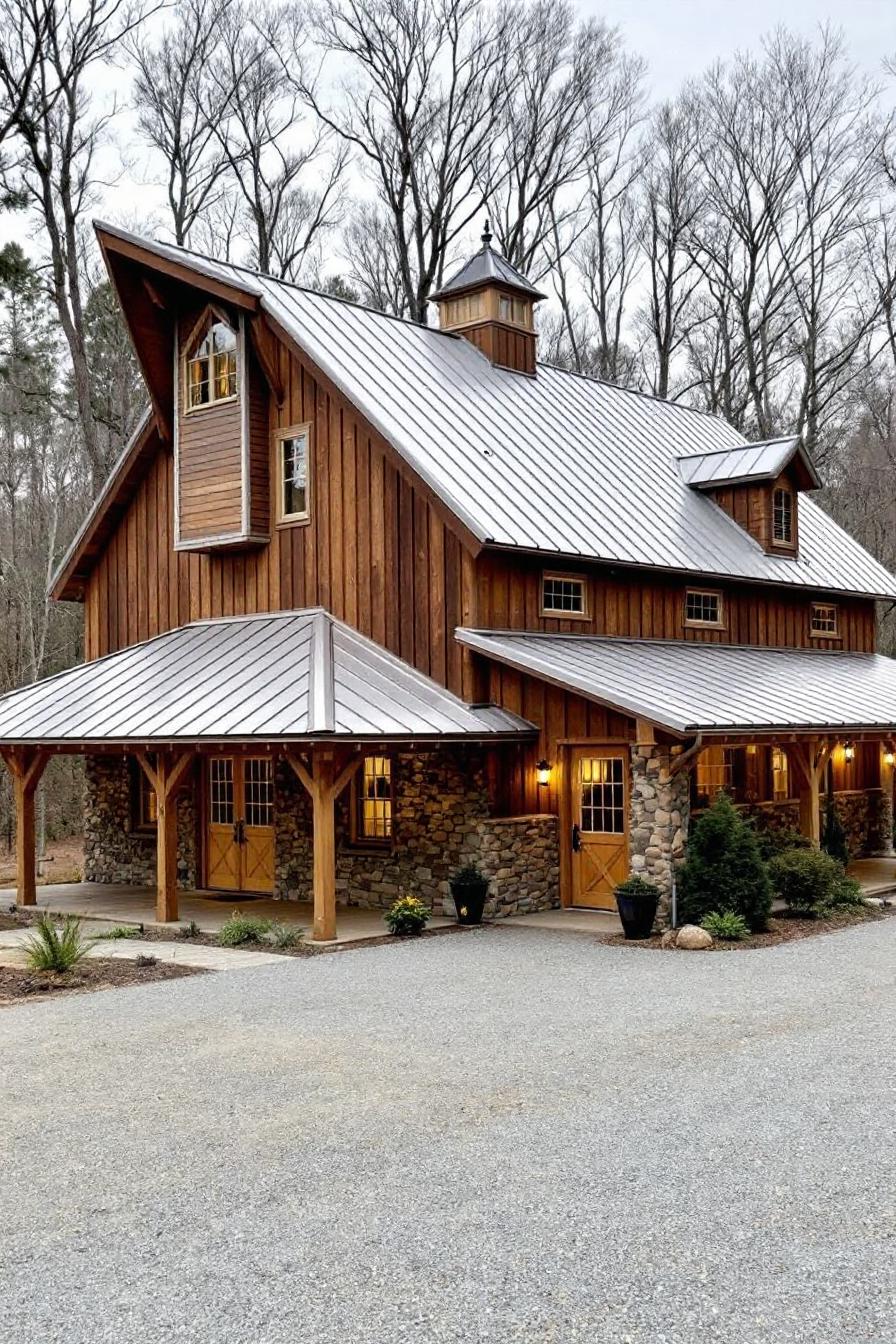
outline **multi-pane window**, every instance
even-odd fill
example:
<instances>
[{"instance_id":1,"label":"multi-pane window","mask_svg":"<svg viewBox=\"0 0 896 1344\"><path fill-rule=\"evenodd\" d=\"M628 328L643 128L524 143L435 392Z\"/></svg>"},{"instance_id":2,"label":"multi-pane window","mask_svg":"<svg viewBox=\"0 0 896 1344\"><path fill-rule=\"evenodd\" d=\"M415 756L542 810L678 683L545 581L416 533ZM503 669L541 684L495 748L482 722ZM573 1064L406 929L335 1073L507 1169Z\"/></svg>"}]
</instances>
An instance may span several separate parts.
<instances>
[{"instance_id":1,"label":"multi-pane window","mask_svg":"<svg viewBox=\"0 0 896 1344\"><path fill-rule=\"evenodd\" d=\"M307 427L283 432L278 439L280 490L280 504L279 515L281 520L307 519L309 514L308 505L308 445L309 439Z\"/></svg>"},{"instance_id":2,"label":"multi-pane window","mask_svg":"<svg viewBox=\"0 0 896 1344\"><path fill-rule=\"evenodd\" d=\"M209 793L210 823L220 825L232 825L234 821L234 788L233 759L213 757L210 762Z\"/></svg>"},{"instance_id":3,"label":"multi-pane window","mask_svg":"<svg viewBox=\"0 0 896 1344\"><path fill-rule=\"evenodd\" d=\"M685 619L687 624L712 625L718 626L722 624L722 600L720 592L690 589L686 591L685 606Z\"/></svg>"},{"instance_id":4,"label":"multi-pane window","mask_svg":"<svg viewBox=\"0 0 896 1344\"><path fill-rule=\"evenodd\" d=\"M247 827L271 827L273 823L273 780L271 759L263 758L247 758L244 763L243 779L244 795L245 823Z\"/></svg>"},{"instance_id":5,"label":"multi-pane window","mask_svg":"<svg viewBox=\"0 0 896 1344\"><path fill-rule=\"evenodd\" d=\"M191 357L187 361L188 407L192 409L235 397L237 393L237 334L225 323L216 320L211 326Z\"/></svg>"},{"instance_id":6,"label":"multi-pane window","mask_svg":"<svg viewBox=\"0 0 896 1344\"><path fill-rule=\"evenodd\" d=\"M734 793L734 757L732 749L719 747L705 748L698 758L696 768L696 785L698 795L711 801L720 792Z\"/></svg>"},{"instance_id":7,"label":"multi-pane window","mask_svg":"<svg viewBox=\"0 0 896 1344\"><path fill-rule=\"evenodd\" d=\"M811 610L811 634L826 637L835 637L837 633L837 605L825 603L813 603Z\"/></svg>"},{"instance_id":8,"label":"multi-pane window","mask_svg":"<svg viewBox=\"0 0 896 1344\"><path fill-rule=\"evenodd\" d=\"M556 575L544 575L542 581L542 610L544 614L550 614L568 616L585 616L585 579Z\"/></svg>"},{"instance_id":9,"label":"multi-pane window","mask_svg":"<svg viewBox=\"0 0 896 1344\"><path fill-rule=\"evenodd\" d=\"M773 494L773 542L780 544L792 545L793 541L793 496L791 491L783 488L776 488Z\"/></svg>"},{"instance_id":10,"label":"multi-pane window","mask_svg":"<svg viewBox=\"0 0 896 1344\"><path fill-rule=\"evenodd\" d=\"M790 798L789 777L789 762L785 751L777 747L772 749L771 757L772 777L772 794L774 801L782 801Z\"/></svg>"},{"instance_id":11,"label":"multi-pane window","mask_svg":"<svg viewBox=\"0 0 896 1344\"><path fill-rule=\"evenodd\" d=\"M355 810L355 839L362 842L388 844L393 835L393 799L391 759L387 756L365 756L357 782Z\"/></svg>"},{"instance_id":12,"label":"multi-pane window","mask_svg":"<svg viewBox=\"0 0 896 1344\"><path fill-rule=\"evenodd\" d=\"M133 764L133 801L132 824L142 830L156 829L157 824L157 799L156 794L147 776L136 760Z\"/></svg>"},{"instance_id":13,"label":"multi-pane window","mask_svg":"<svg viewBox=\"0 0 896 1344\"><path fill-rule=\"evenodd\" d=\"M580 793L581 811L581 831L608 834L622 834L625 830L625 799L624 764L621 756L585 758L581 763Z\"/></svg>"}]
</instances>

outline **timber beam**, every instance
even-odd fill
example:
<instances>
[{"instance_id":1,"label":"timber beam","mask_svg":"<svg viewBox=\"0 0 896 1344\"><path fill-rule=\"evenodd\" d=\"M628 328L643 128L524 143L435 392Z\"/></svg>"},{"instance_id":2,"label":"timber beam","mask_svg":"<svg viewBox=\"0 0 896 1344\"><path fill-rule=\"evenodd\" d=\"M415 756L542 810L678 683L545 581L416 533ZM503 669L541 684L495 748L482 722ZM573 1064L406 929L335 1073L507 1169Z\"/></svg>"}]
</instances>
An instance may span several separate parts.
<instances>
[{"instance_id":1,"label":"timber beam","mask_svg":"<svg viewBox=\"0 0 896 1344\"><path fill-rule=\"evenodd\" d=\"M177 812L176 795L184 783L195 758L195 753L191 751L177 753L170 751L159 752L152 762L146 752L138 751L136 757L155 794L157 817L157 864L156 919L159 923L175 922L178 918L177 873Z\"/></svg>"},{"instance_id":2,"label":"timber beam","mask_svg":"<svg viewBox=\"0 0 896 1344\"><path fill-rule=\"evenodd\" d=\"M336 937L336 874L335 801L362 764L363 756L358 750L340 752L330 747L313 746L306 758L288 749L284 754L285 759L306 790L311 800L313 824L313 919L312 940L321 942L334 941Z\"/></svg>"},{"instance_id":3,"label":"timber beam","mask_svg":"<svg viewBox=\"0 0 896 1344\"><path fill-rule=\"evenodd\" d=\"M0 752L12 776L16 816L16 876L17 904L24 906L36 905L36 850L35 797L37 788L51 754L40 748L20 748L0 748Z\"/></svg>"}]
</instances>

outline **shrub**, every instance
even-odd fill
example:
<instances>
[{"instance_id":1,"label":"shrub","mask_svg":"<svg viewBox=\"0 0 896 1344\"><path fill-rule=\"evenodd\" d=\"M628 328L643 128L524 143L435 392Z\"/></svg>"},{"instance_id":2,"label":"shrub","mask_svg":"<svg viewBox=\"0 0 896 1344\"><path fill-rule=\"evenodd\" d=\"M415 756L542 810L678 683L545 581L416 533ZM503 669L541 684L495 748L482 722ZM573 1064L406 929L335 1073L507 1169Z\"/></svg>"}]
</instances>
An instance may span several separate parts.
<instances>
[{"instance_id":1,"label":"shrub","mask_svg":"<svg viewBox=\"0 0 896 1344\"><path fill-rule=\"evenodd\" d=\"M756 827L756 833L759 850L763 862L767 863L779 853L793 849L804 849L812 847L810 840L798 831L790 828L776 829L764 826L760 822Z\"/></svg>"},{"instance_id":2,"label":"shrub","mask_svg":"<svg viewBox=\"0 0 896 1344\"><path fill-rule=\"evenodd\" d=\"M486 880L480 870L474 865L467 865L457 870L451 877L450 882L462 885L470 885L479 883Z\"/></svg>"},{"instance_id":3,"label":"shrub","mask_svg":"<svg viewBox=\"0 0 896 1344\"><path fill-rule=\"evenodd\" d=\"M239 910L235 910L219 932L219 942L224 946L236 946L247 943L261 943L272 927L272 920L260 917L242 914Z\"/></svg>"},{"instance_id":4,"label":"shrub","mask_svg":"<svg viewBox=\"0 0 896 1344\"><path fill-rule=\"evenodd\" d=\"M158 965L158 958L152 954L138 954L133 963L139 968L150 968Z\"/></svg>"},{"instance_id":5,"label":"shrub","mask_svg":"<svg viewBox=\"0 0 896 1344\"><path fill-rule=\"evenodd\" d=\"M430 912L421 900L413 896L401 896L393 904L384 917L386 923L392 933L399 936L409 936L421 933L430 917Z\"/></svg>"},{"instance_id":6,"label":"shrub","mask_svg":"<svg viewBox=\"0 0 896 1344\"><path fill-rule=\"evenodd\" d=\"M279 948L287 948L295 946L302 942L304 935L304 929L278 922L274 922L271 926L268 937L272 944Z\"/></svg>"},{"instance_id":7,"label":"shrub","mask_svg":"<svg viewBox=\"0 0 896 1344\"><path fill-rule=\"evenodd\" d=\"M644 899L657 899L659 894L656 885L638 875L633 875L615 887L614 894L622 894L623 896L640 897Z\"/></svg>"},{"instance_id":8,"label":"shrub","mask_svg":"<svg viewBox=\"0 0 896 1344\"><path fill-rule=\"evenodd\" d=\"M767 870L762 860L753 828L742 819L726 795L721 794L697 821L689 843L687 860L678 871L678 910L680 921L699 924L712 912L730 911L741 916L753 932L766 928L772 897Z\"/></svg>"},{"instance_id":9,"label":"shrub","mask_svg":"<svg viewBox=\"0 0 896 1344\"><path fill-rule=\"evenodd\" d=\"M849 861L849 851L846 836L834 798L829 794L826 801L824 825L822 839L822 849L845 868Z\"/></svg>"},{"instance_id":10,"label":"shrub","mask_svg":"<svg viewBox=\"0 0 896 1344\"><path fill-rule=\"evenodd\" d=\"M809 917L817 916L829 908L845 883L852 883L845 877L842 864L822 850L796 849L783 852L774 858L769 865L769 874L775 891L785 902L792 913Z\"/></svg>"},{"instance_id":11,"label":"shrub","mask_svg":"<svg viewBox=\"0 0 896 1344\"><path fill-rule=\"evenodd\" d=\"M141 936L141 928L134 926L117 926L95 936L95 941L137 938Z\"/></svg>"},{"instance_id":12,"label":"shrub","mask_svg":"<svg viewBox=\"0 0 896 1344\"><path fill-rule=\"evenodd\" d=\"M200 935L201 931L200 927L195 920L190 920L189 923L180 927L177 932L177 936L184 939L188 939L196 937Z\"/></svg>"},{"instance_id":13,"label":"shrub","mask_svg":"<svg viewBox=\"0 0 896 1344\"><path fill-rule=\"evenodd\" d=\"M702 922L701 927L711 935L714 939L726 941L741 941L747 938L750 932L749 928L743 917L730 911L713 911L706 915Z\"/></svg>"},{"instance_id":14,"label":"shrub","mask_svg":"<svg viewBox=\"0 0 896 1344\"><path fill-rule=\"evenodd\" d=\"M66 916L60 931L50 914L42 914L36 922L34 935L26 942L25 948L30 966L36 970L67 971L85 956L92 945L92 941L84 938L82 932L82 921L74 916Z\"/></svg>"},{"instance_id":15,"label":"shrub","mask_svg":"<svg viewBox=\"0 0 896 1344\"><path fill-rule=\"evenodd\" d=\"M860 883L844 874L843 874L835 885L833 890L828 900L828 908L832 910L843 910L864 908L866 903L862 891Z\"/></svg>"}]
</instances>

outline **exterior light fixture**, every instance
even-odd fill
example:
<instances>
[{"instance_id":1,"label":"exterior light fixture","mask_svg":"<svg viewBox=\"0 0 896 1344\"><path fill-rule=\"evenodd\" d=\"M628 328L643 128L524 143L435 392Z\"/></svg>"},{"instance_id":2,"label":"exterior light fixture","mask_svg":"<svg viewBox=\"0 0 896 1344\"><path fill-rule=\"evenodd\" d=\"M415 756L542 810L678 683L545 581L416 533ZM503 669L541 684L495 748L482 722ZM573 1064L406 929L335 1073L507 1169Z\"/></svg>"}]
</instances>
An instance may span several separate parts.
<instances>
[{"instance_id":1,"label":"exterior light fixture","mask_svg":"<svg viewBox=\"0 0 896 1344\"><path fill-rule=\"evenodd\" d=\"M537 782L539 786L547 786L550 780L551 766L549 762L543 758L536 765Z\"/></svg>"},{"instance_id":2,"label":"exterior light fixture","mask_svg":"<svg viewBox=\"0 0 896 1344\"><path fill-rule=\"evenodd\" d=\"M847 762L852 762L855 755L855 748L853 742L846 742L844 749L844 757Z\"/></svg>"},{"instance_id":3,"label":"exterior light fixture","mask_svg":"<svg viewBox=\"0 0 896 1344\"><path fill-rule=\"evenodd\" d=\"M896 761L896 755L891 747L884 751L883 758L884 762L888 767L892 767Z\"/></svg>"}]
</instances>

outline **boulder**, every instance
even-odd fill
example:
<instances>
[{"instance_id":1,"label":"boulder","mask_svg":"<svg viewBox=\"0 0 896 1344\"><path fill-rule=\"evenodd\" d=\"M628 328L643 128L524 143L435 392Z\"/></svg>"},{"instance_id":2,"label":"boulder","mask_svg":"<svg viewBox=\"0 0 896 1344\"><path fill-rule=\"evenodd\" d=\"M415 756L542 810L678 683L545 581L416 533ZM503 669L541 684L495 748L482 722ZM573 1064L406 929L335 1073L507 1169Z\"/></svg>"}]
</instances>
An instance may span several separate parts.
<instances>
[{"instance_id":1,"label":"boulder","mask_svg":"<svg viewBox=\"0 0 896 1344\"><path fill-rule=\"evenodd\" d=\"M704 950L710 948L713 944L713 939L707 931L696 925L689 924L681 927L678 931L675 944L677 948L688 950Z\"/></svg>"}]
</instances>

